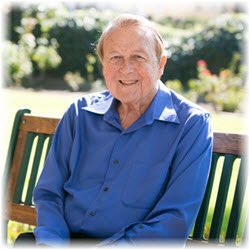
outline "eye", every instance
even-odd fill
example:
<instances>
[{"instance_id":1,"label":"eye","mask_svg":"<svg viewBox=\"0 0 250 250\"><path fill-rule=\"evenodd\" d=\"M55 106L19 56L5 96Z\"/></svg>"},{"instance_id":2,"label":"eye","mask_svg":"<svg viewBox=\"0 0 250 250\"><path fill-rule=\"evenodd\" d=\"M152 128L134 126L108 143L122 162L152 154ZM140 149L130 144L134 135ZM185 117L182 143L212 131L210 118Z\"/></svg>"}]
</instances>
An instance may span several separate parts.
<instances>
[{"instance_id":1,"label":"eye","mask_svg":"<svg viewBox=\"0 0 250 250\"><path fill-rule=\"evenodd\" d=\"M121 62L122 58L121 56L115 55L117 56L113 56L108 60L112 63L117 63Z\"/></svg>"},{"instance_id":2,"label":"eye","mask_svg":"<svg viewBox=\"0 0 250 250\"><path fill-rule=\"evenodd\" d=\"M141 55L135 55L133 56L135 60L140 61L144 61L147 59Z\"/></svg>"}]
</instances>

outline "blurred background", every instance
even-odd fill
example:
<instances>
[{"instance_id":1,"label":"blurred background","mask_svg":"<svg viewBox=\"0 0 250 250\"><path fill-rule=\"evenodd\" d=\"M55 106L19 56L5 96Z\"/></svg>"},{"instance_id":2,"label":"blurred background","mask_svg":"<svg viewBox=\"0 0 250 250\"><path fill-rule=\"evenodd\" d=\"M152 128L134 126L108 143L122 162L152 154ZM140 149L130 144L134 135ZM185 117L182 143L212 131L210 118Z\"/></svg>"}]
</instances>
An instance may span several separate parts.
<instances>
[{"instance_id":1,"label":"blurred background","mask_svg":"<svg viewBox=\"0 0 250 250\"><path fill-rule=\"evenodd\" d=\"M247 69L248 7L247 1L174 1L146 0L142 1L86 0L84 1L38 1L34 2L18 1L2 1L1 6L1 24L2 28L1 57L2 86L0 90L1 120L1 160L4 164L14 116L17 110L25 107L31 109L32 113L43 116L61 117L67 108L72 102L86 93L105 89L100 66L95 49L95 45L104 27L108 22L119 14L124 12L143 15L156 23L164 39L168 56L168 60L162 80L166 85L212 112L214 131L247 134L247 125L245 111L246 102L248 73ZM22 224L21 229L15 224L12 231L14 235L24 228Z\"/></svg>"},{"instance_id":2,"label":"blurred background","mask_svg":"<svg viewBox=\"0 0 250 250\"><path fill-rule=\"evenodd\" d=\"M95 50L95 44L104 26L113 18L122 12L129 12L144 15L156 23L165 41L166 49L169 58L162 80L168 86L182 93L195 102L208 103L217 111L226 111L231 112L242 111L242 101L244 97L244 88L246 81L246 36L247 20L246 7L243 2L213 3L206 2L180 5L161 1L139 1L135 4L131 1L122 4L118 1L104 1L60 2L42 3L25 3L20 4L6 3L4 9L6 27L5 40L3 44L3 83L5 88L17 89L50 90L67 90L71 92L83 91L94 91L104 88L100 65Z\"/></svg>"}]
</instances>

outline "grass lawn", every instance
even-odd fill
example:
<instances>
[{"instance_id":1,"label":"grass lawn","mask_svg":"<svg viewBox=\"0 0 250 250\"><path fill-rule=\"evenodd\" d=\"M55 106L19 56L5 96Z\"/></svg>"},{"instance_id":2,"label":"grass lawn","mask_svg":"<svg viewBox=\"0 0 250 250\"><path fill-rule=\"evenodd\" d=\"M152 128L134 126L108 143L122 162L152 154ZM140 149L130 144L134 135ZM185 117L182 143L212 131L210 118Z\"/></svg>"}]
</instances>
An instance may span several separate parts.
<instances>
[{"instance_id":1,"label":"grass lawn","mask_svg":"<svg viewBox=\"0 0 250 250\"><path fill-rule=\"evenodd\" d=\"M84 93L72 93L64 91L40 91L8 89L2 89L0 92L0 101L1 109L1 120L4 121L0 123L1 145L1 156L0 161L2 166L4 166L12 125L16 111L21 108L27 108L31 109L32 113L38 115L43 116L56 117L60 118L71 103L75 100L81 97ZM212 112L213 129L217 132L236 133L247 134L247 119L243 113L231 113L219 112L221 113ZM27 229L15 223L12 224L10 232L11 236L10 243L14 237L15 238L17 233ZM211 221L211 217L208 213L208 228ZM3 167L1 169L3 172Z\"/></svg>"}]
</instances>

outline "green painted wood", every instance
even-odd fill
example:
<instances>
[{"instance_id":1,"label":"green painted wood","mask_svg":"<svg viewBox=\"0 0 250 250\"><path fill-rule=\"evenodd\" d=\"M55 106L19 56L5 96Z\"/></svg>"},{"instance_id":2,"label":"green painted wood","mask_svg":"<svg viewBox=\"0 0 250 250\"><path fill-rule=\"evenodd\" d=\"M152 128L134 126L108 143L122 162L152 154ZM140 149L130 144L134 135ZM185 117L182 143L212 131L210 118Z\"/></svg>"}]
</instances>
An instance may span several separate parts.
<instances>
[{"instance_id":1,"label":"green painted wood","mask_svg":"<svg viewBox=\"0 0 250 250\"><path fill-rule=\"evenodd\" d=\"M200 240L204 238L204 230L207 214L213 185L216 169L217 163L220 156L220 154L214 153L213 154L212 160L209 177L205 193L202 204L200 209L196 220L192 237L194 239Z\"/></svg>"},{"instance_id":2,"label":"green painted wood","mask_svg":"<svg viewBox=\"0 0 250 250\"><path fill-rule=\"evenodd\" d=\"M19 125L22 119L23 115L27 113L31 113L32 112L28 109L20 109L22 110L18 110L15 116L11 134L8 151L7 154L6 162L4 170L4 182L6 187L9 176L14 153L17 140L18 136L19 129ZM7 191L7 188L6 189Z\"/></svg>"},{"instance_id":3,"label":"green painted wood","mask_svg":"<svg viewBox=\"0 0 250 250\"><path fill-rule=\"evenodd\" d=\"M229 220L226 236L226 241L230 244L234 244L237 242L235 242L239 225L242 209L244 198L246 187L248 173L246 165L246 161L245 157L242 157L239 172L237 181L235 191L232 208Z\"/></svg>"},{"instance_id":4,"label":"green painted wood","mask_svg":"<svg viewBox=\"0 0 250 250\"><path fill-rule=\"evenodd\" d=\"M225 157L221 176L218 193L217 196L215 208L212 221L209 237L209 240L219 242L222 223L228 194L232 171L234 162L237 157L238 156L230 155L225 155Z\"/></svg>"},{"instance_id":5,"label":"green painted wood","mask_svg":"<svg viewBox=\"0 0 250 250\"><path fill-rule=\"evenodd\" d=\"M33 191L36 183L37 175L40 163L41 157L44 147L44 143L47 137L45 134L39 134L38 136L38 140L35 154L33 163L30 177L29 181L28 188L24 204L29 205L33 205L32 200Z\"/></svg>"},{"instance_id":6,"label":"green painted wood","mask_svg":"<svg viewBox=\"0 0 250 250\"><path fill-rule=\"evenodd\" d=\"M19 173L16 187L15 192L13 198L13 202L17 203L21 203L22 201L22 194L24 186L25 180L27 173L28 166L29 162L34 139L36 134L28 132L27 135L24 152L21 164Z\"/></svg>"},{"instance_id":7,"label":"green painted wood","mask_svg":"<svg viewBox=\"0 0 250 250\"><path fill-rule=\"evenodd\" d=\"M31 110L27 109L22 109L18 110L15 116L12 128L10 140L8 149L6 159L3 176L3 180L4 190L7 190L7 182L9 178L10 172L14 154L17 141L18 138L19 126L20 123L24 114L29 113L31 113ZM8 220L4 220L4 225L3 229L4 233L3 234L4 236L4 240L7 244L8 234Z\"/></svg>"}]
</instances>

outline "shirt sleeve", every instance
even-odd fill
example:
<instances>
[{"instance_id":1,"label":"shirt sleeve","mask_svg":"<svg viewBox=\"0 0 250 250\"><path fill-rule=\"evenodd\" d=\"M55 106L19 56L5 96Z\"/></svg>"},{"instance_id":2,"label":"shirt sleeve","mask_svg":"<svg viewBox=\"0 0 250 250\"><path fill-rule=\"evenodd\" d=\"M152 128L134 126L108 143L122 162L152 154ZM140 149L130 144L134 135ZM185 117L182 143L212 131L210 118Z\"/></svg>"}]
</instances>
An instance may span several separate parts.
<instances>
[{"instance_id":1,"label":"shirt sleeve","mask_svg":"<svg viewBox=\"0 0 250 250\"><path fill-rule=\"evenodd\" d=\"M212 150L212 140L211 118L209 114L200 114L193 117L183 126L184 130L171 165L170 175L164 193L151 211L147 216L144 221L139 221L128 226L102 242L98 246L113 245L128 245L146 242L150 244L150 240L154 242L158 240L160 242L167 241L174 244L184 246L191 230L202 201L209 173Z\"/></svg>"},{"instance_id":2,"label":"shirt sleeve","mask_svg":"<svg viewBox=\"0 0 250 250\"><path fill-rule=\"evenodd\" d=\"M75 108L73 104L62 118L56 130L48 156L46 160L45 165L34 192L34 201L37 214L37 226L34 231L37 244L56 245L67 244L69 241L69 230L64 218L64 212L63 208L65 193L64 195L63 187L68 175L68 167L73 139L74 129L73 121L74 121Z\"/></svg>"}]
</instances>

